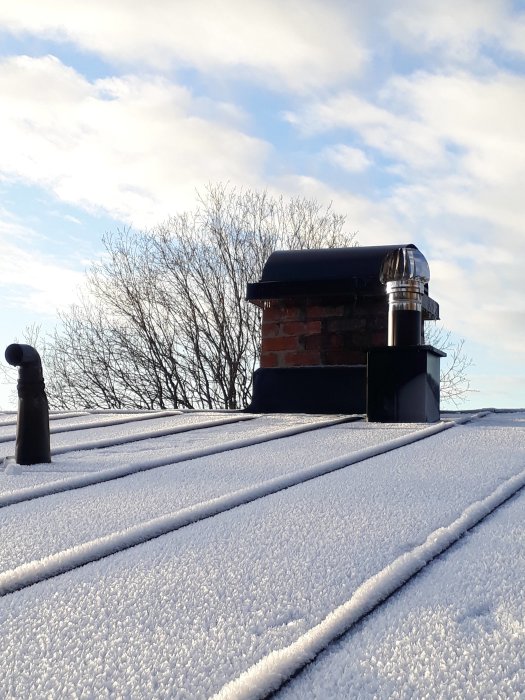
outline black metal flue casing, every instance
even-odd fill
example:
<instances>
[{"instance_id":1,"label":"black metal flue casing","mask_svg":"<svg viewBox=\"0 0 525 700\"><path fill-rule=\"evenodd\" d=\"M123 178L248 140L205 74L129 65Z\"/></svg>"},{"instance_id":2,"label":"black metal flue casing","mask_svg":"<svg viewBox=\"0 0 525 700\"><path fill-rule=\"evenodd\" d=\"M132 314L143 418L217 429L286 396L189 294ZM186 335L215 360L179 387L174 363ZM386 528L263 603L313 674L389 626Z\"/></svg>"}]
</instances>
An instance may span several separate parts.
<instances>
[{"instance_id":1,"label":"black metal flue casing","mask_svg":"<svg viewBox=\"0 0 525 700\"><path fill-rule=\"evenodd\" d=\"M44 381L41 360L38 352L32 346L23 344L10 344L5 351L5 359L10 365L19 367L19 377L17 385L18 397L18 413L15 455L16 463L23 465L28 465L51 462L49 420L49 410Z\"/></svg>"},{"instance_id":2,"label":"black metal flue casing","mask_svg":"<svg viewBox=\"0 0 525 700\"><path fill-rule=\"evenodd\" d=\"M390 259L401 250L409 251L418 258L424 258L414 244L370 246L341 248L274 251L265 263L260 281L247 284L246 298L253 303L260 303L271 300L304 297L327 298L333 297L354 298L374 297L385 298L385 287L382 277L385 267L385 260ZM435 320L439 318L439 305L428 296L428 285L424 283L421 299L423 317L427 320Z\"/></svg>"},{"instance_id":3,"label":"black metal flue casing","mask_svg":"<svg viewBox=\"0 0 525 700\"><path fill-rule=\"evenodd\" d=\"M419 422L426 423L438 421L440 417L440 360L447 355L438 349L425 345L377 347L369 351L367 365L367 420L374 422Z\"/></svg>"}]
</instances>

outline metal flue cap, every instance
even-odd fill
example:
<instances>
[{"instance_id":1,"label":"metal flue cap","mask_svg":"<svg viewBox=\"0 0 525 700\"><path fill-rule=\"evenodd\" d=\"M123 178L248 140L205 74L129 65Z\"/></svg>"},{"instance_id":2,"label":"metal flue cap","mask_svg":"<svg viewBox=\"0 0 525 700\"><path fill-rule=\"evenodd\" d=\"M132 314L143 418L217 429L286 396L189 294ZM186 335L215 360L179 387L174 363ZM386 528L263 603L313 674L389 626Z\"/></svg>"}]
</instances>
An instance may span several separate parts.
<instances>
[{"instance_id":1,"label":"metal flue cap","mask_svg":"<svg viewBox=\"0 0 525 700\"><path fill-rule=\"evenodd\" d=\"M414 246L408 247L401 247L388 253L385 257L382 264L380 274L380 279L383 284L390 282L403 282L416 281L426 284L430 278L430 273L428 263L422 253Z\"/></svg>"}]
</instances>

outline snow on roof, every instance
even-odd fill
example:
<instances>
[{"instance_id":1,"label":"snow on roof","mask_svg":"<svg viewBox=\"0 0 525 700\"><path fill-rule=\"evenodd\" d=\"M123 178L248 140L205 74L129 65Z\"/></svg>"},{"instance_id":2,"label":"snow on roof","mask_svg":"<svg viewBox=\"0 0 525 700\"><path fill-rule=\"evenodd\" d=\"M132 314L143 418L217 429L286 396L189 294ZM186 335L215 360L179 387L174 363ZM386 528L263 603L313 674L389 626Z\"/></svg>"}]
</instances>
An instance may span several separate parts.
<instances>
[{"instance_id":1,"label":"snow on roof","mask_svg":"<svg viewBox=\"0 0 525 700\"><path fill-rule=\"evenodd\" d=\"M524 599L525 411L444 415L437 425L367 423L358 416L254 415L231 412L106 412L55 413L52 417L52 464L22 467L7 459L0 474L0 614L2 619L1 697L262 698L273 692L282 698L517 697L525 692L525 606ZM14 454L15 415L0 413L0 440L4 456Z\"/></svg>"}]
</instances>

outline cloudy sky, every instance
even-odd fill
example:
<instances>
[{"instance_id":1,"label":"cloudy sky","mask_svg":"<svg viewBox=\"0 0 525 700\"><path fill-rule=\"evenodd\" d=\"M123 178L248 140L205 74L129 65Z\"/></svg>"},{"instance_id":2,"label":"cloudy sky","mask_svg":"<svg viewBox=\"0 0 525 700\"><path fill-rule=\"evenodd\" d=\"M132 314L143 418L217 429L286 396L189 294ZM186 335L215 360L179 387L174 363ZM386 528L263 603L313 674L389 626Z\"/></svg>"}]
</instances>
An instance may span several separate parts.
<instances>
[{"instance_id":1,"label":"cloudy sky","mask_svg":"<svg viewBox=\"0 0 525 700\"><path fill-rule=\"evenodd\" d=\"M440 303L442 320L473 356L472 384L478 391L465 406L524 406L525 390L525 2L506 0L153 0L147 3L131 0L0 0L0 342L2 349L34 321L52 329L58 310L73 300L87 264L101 253L101 235L122 225L148 229L172 214L194 207L196 189L219 180L333 203L363 245L414 242L430 261L432 297Z\"/></svg>"}]
</instances>

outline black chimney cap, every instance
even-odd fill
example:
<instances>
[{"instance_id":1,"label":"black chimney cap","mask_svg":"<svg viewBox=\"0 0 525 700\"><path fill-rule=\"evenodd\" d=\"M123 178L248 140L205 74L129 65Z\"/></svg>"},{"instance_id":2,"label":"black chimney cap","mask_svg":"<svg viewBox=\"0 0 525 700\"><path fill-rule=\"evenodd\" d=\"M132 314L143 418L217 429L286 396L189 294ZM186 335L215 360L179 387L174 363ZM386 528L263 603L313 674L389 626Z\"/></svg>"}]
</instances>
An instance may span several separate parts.
<instances>
[{"instance_id":1,"label":"black chimney cap","mask_svg":"<svg viewBox=\"0 0 525 700\"><path fill-rule=\"evenodd\" d=\"M403 248L419 250L414 244L399 244L393 245L301 250L284 250L273 252L265 263L260 281L247 284L246 300L259 305L267 300L330 297L385 297L385 287L381 280L381 272L384 260L388 254ZM425 294L423 298L424 318L433 320L439 318L439 308L437 303Z\"/></svg>"}]
</instances>

